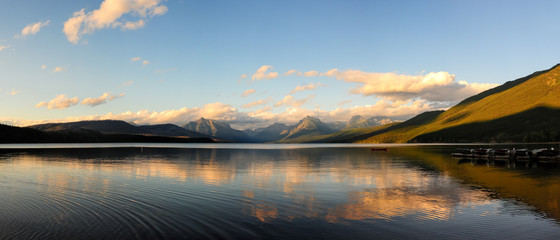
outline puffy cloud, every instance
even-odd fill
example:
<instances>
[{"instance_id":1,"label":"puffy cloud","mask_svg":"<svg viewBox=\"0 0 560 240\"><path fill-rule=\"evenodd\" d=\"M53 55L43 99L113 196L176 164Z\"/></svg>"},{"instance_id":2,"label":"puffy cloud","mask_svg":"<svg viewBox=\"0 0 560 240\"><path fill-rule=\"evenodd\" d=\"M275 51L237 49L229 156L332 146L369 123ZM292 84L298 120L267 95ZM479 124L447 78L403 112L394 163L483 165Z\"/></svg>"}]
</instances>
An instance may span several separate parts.
<instances>
[{"instance_id":1,"label":"puffy cloud","mask_svg":"<svg viewBox=\"0 0 560 240\"><path fill-rule=\"evenodd\" d=\"M51 20L48 20L44 22L39 22L33 23L28 25L22 29L21 34L17 35L17 34L13 37L17 38L24 38L29 35L34 35L39 32L41 28L49 25L50 21Z\"/></svg>"},{"instance_id":2,"label":"puffy cloud","mask_svg":"<svg viewBox=\"0 0 560 240\"><path fill-rule=\"evenodd\" d=\"M297 70L293 69L291 70L290 70L284 73L284 76L288 76L299 73Z\"/></svg>"},{"instance_id":3,"label":"puffy cloud","mask_svg":"<svg viewBox=\"0 0 560 240\"><path fill-rule=\"evenodd\" d=\"M10 95L16 95L22 92L20 91L22 90L19 90L11 89L10 91Z\"/></svg>"},{"instance_id":4,"label":"puffy cloud","mask_svg":"<svg viewBox=\"0 0 560 240\"><path fill-rule=\"evenodd\" d=\"M98 9L86 13L85 9L75 12L64 24L63 32L64 32L68 40L76 45L84 34L91 34L97 30L112 27L112 28L121 27L122 30L130 30L137 29L145 25L145 20L152 17L165 14L168 10L166 6L160 4L162 0L104 0L100 5ZM123 19L124 14L130 17L135 17L140 18L136 21L128 21Z\"/></svg>"},{"instance_id":5,"label":"puffy cloud","mask_svg":"<svg viewBox=\"0 0 560 240\"><path fill-rule=\"evenodd\" d=\"M487 89L497 86L497 84L469 84L463 81L459 82L455 82L455 76L446 72L431 72L424 75L409 75L390 73L373 73L354 70L340 71L334 69L322 74L325 76L333 76L340 80L358 83L358 86L351 91L351 93L367 96L373 95L383 97L392 100L423 99L430 101L443 102L449 102L458 101Z\"/></svg>"},{"instance_id":6,"label":"puffy cloud","mask_svg":"<svg viewBox=\"0 0 560 240\"><path fill-rule=\"evenodd\" d=\"M71 98L69 98L64 94L60 95L58 95L53 99L48 102L40 102L35 106L36 108L45 107L48 109L64 109L74 105L78 104L79 100L77 97Z\"/></svg>"},{"instance_id":7,"label":"puffy cloud","mask_svg":"<svg viewBox=\"0 0 560 240\"><path fill-rule=\"evenodd\" d=\"M245 91L242 95L242 97L245 97L255 93L257 91L254 89L249 89Z\"/></svg>"},{"instance_id":8,"label":"puffy cloud","mask_svg":"<svg viewBox=\"0 0 560 240\"><path fill-rule=\"evenodd\" d=\"M132 62L137 62L141 61L143 66L145 66L149 64L150 64L152 63L148 60L146 60L144 59L143 61L141 57L134 57L132 58L131 59Z\"/></svg>"},{"instance_id":9,"label":"puffy cloud","mask_svg":"<svg viewBox=\"0 0 560 240\"><path fill-rule=\"evenodd\" d=\"M103 104L121 97L125 95L125 93L122 93L116 96L110 93L104 93L104 94L96 98L88 98L84 99L81 103L83 105L89 105L92 107L102 104Z\"/></svg>"},{"instance_id":10,"label":"puffy cloud","mask_svg":"<svg viewBox=\"0 0 560 240\"><path fill-rule=\"evenodd\" d=\"M240 79L243 79L247 77L247 74L242 74L240 77Z\"/></svg>"},{"instance_id":11,"label":"puffy cloud","mask_svg":"<svg viewBox=\"0 0 560 240\"><path fill-rule=\"evenodd\" d=\"M306 103L310 100L314 98L314 95L310 95L307 97L306 98L297 100L298 99L294 99L294 97L290 95L286 95L283 99L279 101L274 104L274 107L278 107L283 105L295 107L298 107Z\"/></svg>"},{"instance_id":12,"label":"puffy cloud","mask_svg":"<svg viewBox=\"0 0 560 240\"><path fill-rule=\"evenodd\" d=\"M268 99L262 99L252 102L249 103L241 106L244 108L250 108L261 105L267 104L273 101L271 98L266 98Z\"/></svg>"},{"instance_id":13,"label":"puffy cloud","mask_svg":"<svg viewBox=\"0 0 560 240\"><path fill-rule=\"evenodd\" d=\"M302 74L306 77L310 77L319 76L319 72L317 71L309 71Z\"/></svg>"},{"instance_id":14,"label":"puffy cloud","mask_svg":"<svg viewBox=\"0 0 560 240\"><path fill-rule=\"evenodd\" d=\"M328 76L332 77L335 76L335 75L338 71L338 69L334 68L336 69L332 69L324 73L319 74L322 76Z\"/></svg>"},{"instance_id":15,"label":"puffy cloud","mask_svg":"<svg viewBox=\"0 0 560 240\"><path fill-rule=\"evenodd\" d=\"M268 65L263 65L253 74L252 79L254 82L255 80L270 79L277 78L278 76L278 72L270 72L268 71L273 69L273 67Z\"/></svg>"},{"instance_id":16,"label":"puffy cloud","mask_svg":"<svg viewBox=\"0 0 560 240\"><path fill-rule=\"evenodd\" d=\"M126 22L125 24L121 25L121 30L135 30L144 27L145 23L145 21L141 19L142 20L140 20L133 22Z\"/></svg>"},{"instance_id":17,"label":"puffy cloud","mask_svg":"<svg viewBox=\"0 0 560 240\"><path fill-rule=\"evenodd\" d=\"M323 84L319 82L315 83L311 83L307 85L300 85L296 86L296 88L291 91L290 94L292 94L301 91L316 89L317 87L324 86L324 84Z\"/></svg>"},{"instance_id":18,"label":"puffy cloud","mask_svg":"<svg viewBox=\"0 0 560 240\"><path fill-rule=\"evenodd\" d=\"M4 45L0 45L0 52L4 50L9 48L9 46Z\"/></svg>"},{"instance_id":19,"label":"puffy cloud","mask_svg":"<svg viewBox=\"0 0 560 240\"><path fill-rule=\"evenodd\" d=\"M59 66L60 67L55 67L53 70L53 72L57 73L55 72L62 72L66 70L64 68Z\"/></svg>"}]
</instances>

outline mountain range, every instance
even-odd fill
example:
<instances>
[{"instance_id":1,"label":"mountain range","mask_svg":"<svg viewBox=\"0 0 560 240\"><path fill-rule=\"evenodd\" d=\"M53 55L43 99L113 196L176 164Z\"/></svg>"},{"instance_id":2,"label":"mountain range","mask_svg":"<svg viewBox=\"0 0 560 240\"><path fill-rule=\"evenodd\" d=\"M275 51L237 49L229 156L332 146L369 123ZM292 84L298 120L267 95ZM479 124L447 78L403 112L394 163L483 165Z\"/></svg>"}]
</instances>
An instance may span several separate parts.
<instances>
[{"instance_id":1,"label":"mountain range","mask_svg":"<svg viewBox=\"0 0 560 240\"><path fill-rule=\"evenodd\" d=\"M37 125L22 128L0 125L0 142L63 142L84 141L88 142L103 141L152 141L163 141L194 142L198 141L239 142L270 142L289 143L312 142L355 142L386 143L423 142L543 142L560 141L560 75L560 64L547 70L536 72L528 76L509 82L466 99L445 111L424 112L404 122L399 122L389 117L377 116L366 118L359 115L351 117L348 122L326 123L317 118L308 116L291 126L281 123L275 123L265 128L238 130L231 127L228 123L204 118L179 126L173 124L145 125L139 126L122 121L114 120L85 121L66 123L53 123Z\"/></svg>"}]
</instances>

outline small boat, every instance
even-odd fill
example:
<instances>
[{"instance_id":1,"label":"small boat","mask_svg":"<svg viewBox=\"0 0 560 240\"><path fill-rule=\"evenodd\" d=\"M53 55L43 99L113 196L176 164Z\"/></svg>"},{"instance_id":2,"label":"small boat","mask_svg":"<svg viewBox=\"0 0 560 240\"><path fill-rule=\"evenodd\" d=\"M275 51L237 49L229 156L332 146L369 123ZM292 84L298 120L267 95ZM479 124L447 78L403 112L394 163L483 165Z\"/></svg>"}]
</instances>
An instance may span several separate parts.
<instances>
[{"instance_id":1,"label":"small boat","mask_svg":"<svg viewBox=\"0 0 560 240\"><path fill-rule=\"evenodd\" d=\"M493 154L494 152L495 151L491 148L486 149L480 148L474 150L474 154L478 156L488 156Z\"/></svg>"},{"instance_id":2,"label":"small boat","mask_svg":"<svg viewBox=\"0 0 560 240\"><path fill-rule=\"evenodd\" d=\"M494 151L494 155L497 156L509 156L510 152L510 150L508 149L495 149Z\"/></svg>"},{"instance_id":3,"label":"small boat","mask_svg":"<svg viewBox=\"0 0 560 240\"><path fill-rule=\"evenodd\" d=\"M512 154L515 156L529 156L529 152L531 152L527 149L515 149L515 148L512 150Z\"/></svg>"},{"instance_id":4,"label":"small boat","mask_svg":"<svg viewBox=\"0 0 560 240\"><path fill-rule=\"evenodd\" d=\"M474 149L458 148L457 147L457 152L452 153L452 157L472 157L474 153Z\"/></svg>"},{"instance_id":5,"label":"small boat","mask_svg":"<svg viewBox=\"0 0 560 240\"><path fill-rule=\"evenodd\" d=\"M374 151L388 151L388 148L371 148L372 153Z\"/></svg>"},{"instance_id":6,"label":"small boat","mask_svg":"<svg viewBox=\"0 0 560 240\"><path fill-rule=\"evenodd\" d=\"M457 148L457 153L462 154L471 154L475 151L473 149Z\"/></svg>"},{"instance_id":7,"label":"small boat","mask_svg":"<svg viewBox=\"0 0 560 240\"><path fill-rule=\"evenodd\" d=\"M537 151L532 152L537 156L540 157L542 156L545 157L554 157L559 155L560 153L559 151L553 148L551 149L540 149Z\"/></svg>"},{"instance_id":8,"label":"small boat","mask_svg":"<svg viewBox=\"0 0 560 240\"><path fill-rule=\"evenodd\" d=\"M527 149L515 149L515 147L512 151L512 155L513 155L516 161L530 161L531 159L532 151Z\"/></svg>"}]
</instances>

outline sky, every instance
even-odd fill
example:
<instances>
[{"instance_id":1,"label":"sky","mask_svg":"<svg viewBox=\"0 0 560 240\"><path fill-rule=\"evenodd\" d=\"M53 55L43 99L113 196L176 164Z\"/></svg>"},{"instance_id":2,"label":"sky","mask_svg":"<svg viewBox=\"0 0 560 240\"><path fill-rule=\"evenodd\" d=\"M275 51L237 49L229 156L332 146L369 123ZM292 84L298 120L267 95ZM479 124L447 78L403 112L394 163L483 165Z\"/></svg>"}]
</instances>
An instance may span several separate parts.
<instances>
[{"instance_id":1,"label":"sky","mask_svg":"<svg viewBox=\"0 0 560 240\"><path fill-rule=\"evenodd\" d=\"M225 121L239 129L264 127L276 122L292 124L307 116L317 117L326 122L347 121L356 114L366 117L383 116L404 120L426 111L446 109L468 97L498 85L551 67L560 62L559 1L332 1L328 0L308 1L110 0L59 0L55 4L50 1L27 0L23 1L4 1L0 10L0 123L21 126L43 123L106 119L118 119L137 124L172 123L182 125L201 117Z\"/></svg>"}]
</instances>

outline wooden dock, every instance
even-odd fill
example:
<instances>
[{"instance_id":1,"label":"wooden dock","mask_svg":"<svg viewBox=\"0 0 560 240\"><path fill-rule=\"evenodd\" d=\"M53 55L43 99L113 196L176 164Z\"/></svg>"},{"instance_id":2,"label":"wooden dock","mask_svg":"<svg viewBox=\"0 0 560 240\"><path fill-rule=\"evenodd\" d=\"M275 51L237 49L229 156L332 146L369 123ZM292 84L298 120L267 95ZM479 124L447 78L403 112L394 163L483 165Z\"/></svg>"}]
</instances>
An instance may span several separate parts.
<instances>
[{"instance_id":1,"label":"wooden dock","mask_svg":"<svg viewBox=\"0 0 560 240\"><path fill-rule=\"evenodd\" d=\"M470 152L465 149L458 149L459 151L455 153L451 153L453 158L458 158L478 160L491 160L501 162L517 162L540 163L560 163L560 155L557 150L551 149L542 149L532 150L522 149L515 151L515 149L506 151L503 149L498 150L490 149L471 149ZM552 155L550 154L552 151Z\"/></svg>"}]
</instances>

